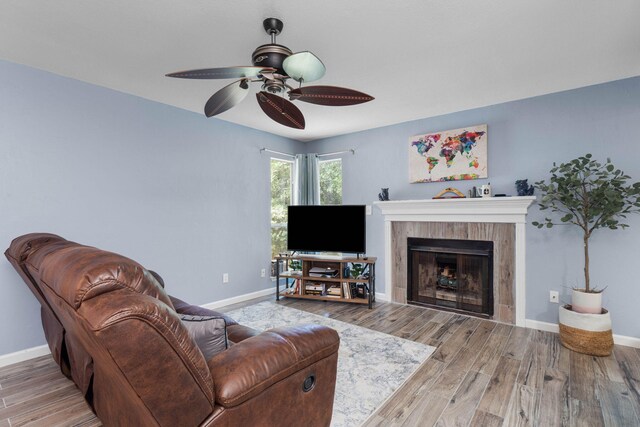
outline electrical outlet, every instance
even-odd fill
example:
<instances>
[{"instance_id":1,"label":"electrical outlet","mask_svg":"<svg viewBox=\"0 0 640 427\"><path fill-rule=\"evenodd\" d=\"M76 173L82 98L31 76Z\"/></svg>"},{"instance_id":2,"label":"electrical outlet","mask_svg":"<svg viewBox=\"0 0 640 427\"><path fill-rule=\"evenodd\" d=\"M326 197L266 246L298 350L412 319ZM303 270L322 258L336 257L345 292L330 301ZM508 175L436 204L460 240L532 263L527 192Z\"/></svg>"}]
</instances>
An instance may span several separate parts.
<instances>
[{"instance_id":1,"label":"electrical outlet","mask_svg":"<svg viewBox=\"0 0 640 427\"><path fill-rule=\"evenodd\" d=\"M372 206L370 205L366 205L366 215L372 215Z\"/></svg>"},{"instance_id":2,"label":"electrical outlet","mask_svg":"<svg viewBox=\"0 0 640 427\"><path fill-rule=\"evenodd\" d=\"M223 273L223 275L222 282L225 283L229 283L229 274L227 273Z\"/></svg>"},{"instance_id":3,"label":"electrical outlet","mask_svg":"<svg viewBox=\"0 0 640 427\"><path fill-rule=\"evenodd\" d=\"M549 298L550 302L555 303L559 303L559 292L557 291L550 291L550 295Z\"/></svg>"},{"instance_id":4,"label":"electrical outlet","mask_svg":"<svg viewBox=\"0 0 640 427\"><path fill-rule=\"evenodd\" d=\"M266 277L266 269L262 268L264 269L261 269L261 277L264 277L262 278Z\"/></svg>"}]
</instances>

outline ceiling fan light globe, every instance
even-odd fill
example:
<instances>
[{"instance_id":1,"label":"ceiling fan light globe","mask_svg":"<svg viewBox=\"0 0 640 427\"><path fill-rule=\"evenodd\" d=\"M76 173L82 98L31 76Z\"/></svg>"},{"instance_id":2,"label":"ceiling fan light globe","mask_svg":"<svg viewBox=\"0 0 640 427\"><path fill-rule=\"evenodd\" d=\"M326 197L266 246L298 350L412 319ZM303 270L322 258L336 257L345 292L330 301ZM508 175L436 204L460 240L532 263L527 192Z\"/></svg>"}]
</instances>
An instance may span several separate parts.
<instances>
[{"instance_id":1,"label":"ceiling fan light globe","mask_svg":"<svg viewBox=\"0 0 640 427\"><path fill-rule=\"evenodd\" d=\"M308 51L303 51L291 55L286 58L283 63L284 70L289 77L299 82L311 82L319 79L323 77L326 71L324 64L312 53Z\"/></svg>"}]
</instances>

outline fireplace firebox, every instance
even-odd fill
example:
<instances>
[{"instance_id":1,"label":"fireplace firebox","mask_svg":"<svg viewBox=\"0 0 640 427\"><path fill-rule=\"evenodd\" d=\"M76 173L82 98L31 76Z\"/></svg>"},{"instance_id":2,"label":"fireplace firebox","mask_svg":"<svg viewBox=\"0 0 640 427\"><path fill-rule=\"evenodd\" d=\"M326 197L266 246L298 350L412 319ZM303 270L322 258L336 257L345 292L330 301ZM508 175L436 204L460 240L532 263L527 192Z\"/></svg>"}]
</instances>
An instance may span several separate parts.
<instances>
[{"instance_id":1,"label":"fireplace firebox","mask_svg":"<svg viewBox=\"0 0 640 427\"><path fill-rule=\"evenodd\" d=\"M407 299L410 304L422 305L462 312L488 318L493 316L493 241L487 241L442 239L408 238L408 274Z\"/></svg>"}]
</instances>

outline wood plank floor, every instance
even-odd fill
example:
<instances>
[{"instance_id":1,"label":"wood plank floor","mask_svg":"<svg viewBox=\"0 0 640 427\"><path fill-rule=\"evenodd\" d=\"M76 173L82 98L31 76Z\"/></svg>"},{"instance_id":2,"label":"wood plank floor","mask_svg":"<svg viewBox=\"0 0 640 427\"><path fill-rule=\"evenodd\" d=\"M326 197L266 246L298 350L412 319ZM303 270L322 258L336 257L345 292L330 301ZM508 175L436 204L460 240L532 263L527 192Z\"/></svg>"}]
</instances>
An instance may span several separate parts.
<instances>
[{"instance_id":1,"label":"wood plank floor","mask_svg":"<svg viewBox=\"0 0 640 427\"><path fill-rule=\"evenodd\" d=\"M560 345L557 334L520 328L471 317L419 307L380 302L371 310L359 305L287 299L282 299L281 304L437 347L435 352L399 390L369 419L365 426L505 426L640 426L640 349L616 346L612 355L606 358L597 358L572 352ZM64 378L50 356L44 356L0 369L0 427L23 426L100 426L72 382ZM226 311L273 298L263 298L221 309Z\"/></svg>"}]
</instances>

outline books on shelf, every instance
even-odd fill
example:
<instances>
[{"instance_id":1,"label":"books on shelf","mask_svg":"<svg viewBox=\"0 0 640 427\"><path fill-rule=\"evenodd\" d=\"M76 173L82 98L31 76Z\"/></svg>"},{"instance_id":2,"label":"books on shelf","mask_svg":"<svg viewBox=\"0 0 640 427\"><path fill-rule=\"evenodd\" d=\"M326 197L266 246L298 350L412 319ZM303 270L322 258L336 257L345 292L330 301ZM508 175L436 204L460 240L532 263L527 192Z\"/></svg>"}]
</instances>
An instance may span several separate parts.
<instances>
[{"instance_id":1,"label":"books on shelf","mask_svg":"<svg viewBox=\"0 0 640 427\"><path fill-rule=\"evenodd\" d=\"M320 283L317 283L312 282L305 284L305 294L308 295L325 295L326 293L326 289L324 284Z\"/></svg>"},{"instance_id":2,"label":"books on shelf","mask_svg":"<svg viewBox=\"0 0 640 427\"><path fill-rule=\"evenodd\" d=\"M357 299L355 298L366 299L368 296L368 286L363 283L343 282L341 285L342 294L344 299Z\"/></svg>"},{"instance_id":3,"label":"books on shelf","mask_svg":"<svg viewBox=\"0 0 640 427\"><path fill-rule=\"evenodd\" d=\"M321 291L307 290L306 292L305 290L305 295L323 296L326 295Z\"/></svg>"},{"instance_id":4,"label":"books on shelf","mask_svg":"<svg viewBox=\"0 0 640 427\"><path fill-rule=\"evenodd\" d=\"M341 297L342 293L340 284L331 284L326 290L327 296L337 297Z\"/></svg>"},{"instance_id":5,"label":"books on shelf","mask_svg":"<svg viewBox=\"0 0 640 427\"><path fill-rule=\"evenodd\" d=\"M345 282L341 283L342 289L343 298L348 299L352 299L351 294L349 286L349 283Z\"/></svg>"}]
</instances>

